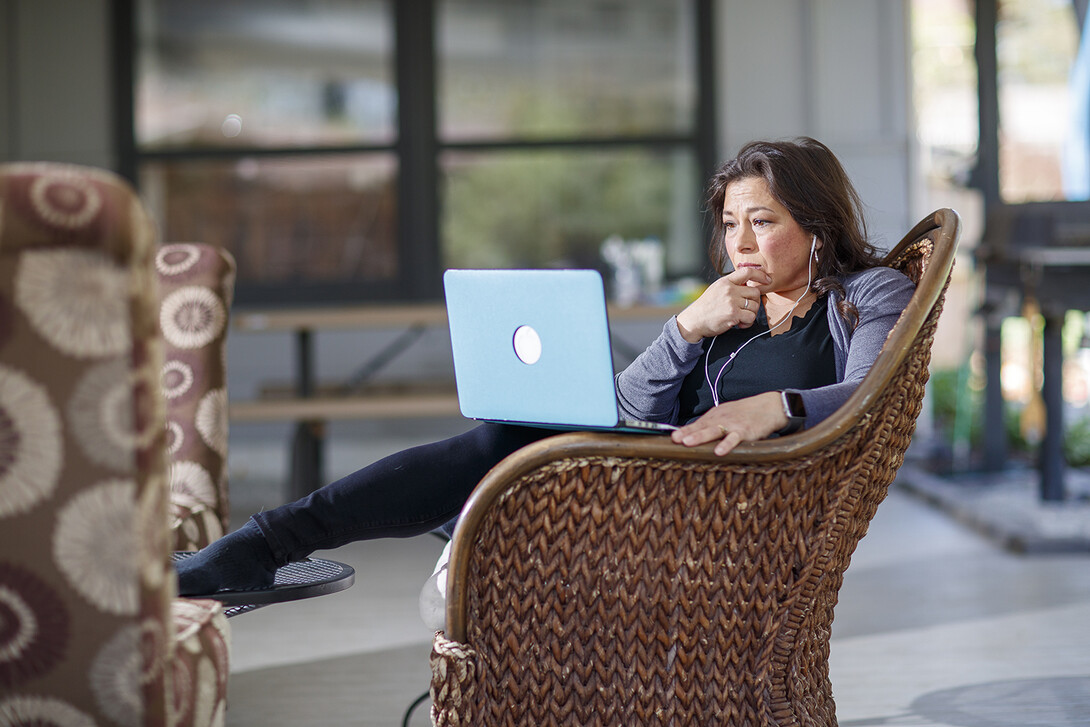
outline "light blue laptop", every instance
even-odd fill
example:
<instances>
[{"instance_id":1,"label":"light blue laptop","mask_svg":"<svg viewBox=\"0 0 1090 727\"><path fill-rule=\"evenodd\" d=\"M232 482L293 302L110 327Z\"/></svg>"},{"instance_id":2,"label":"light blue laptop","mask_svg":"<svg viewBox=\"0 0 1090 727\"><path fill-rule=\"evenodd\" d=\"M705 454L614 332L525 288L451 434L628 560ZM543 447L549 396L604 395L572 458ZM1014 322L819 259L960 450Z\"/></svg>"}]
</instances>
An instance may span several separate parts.
<instances>
[{"instance_id":1,"label":"light blue laptop","mask_svg":"<svg viewBox=\"0 0 1090 727\"><path fill-rule=\"evenodd\" d=\"M526 424L562 429L619 429L644 432L667 431L675 427L659 423L621 421L617 408L604 286L600 273L590 270L449 270L443 275L460 411L468 418Z\"/></svg>"}]
</instances>

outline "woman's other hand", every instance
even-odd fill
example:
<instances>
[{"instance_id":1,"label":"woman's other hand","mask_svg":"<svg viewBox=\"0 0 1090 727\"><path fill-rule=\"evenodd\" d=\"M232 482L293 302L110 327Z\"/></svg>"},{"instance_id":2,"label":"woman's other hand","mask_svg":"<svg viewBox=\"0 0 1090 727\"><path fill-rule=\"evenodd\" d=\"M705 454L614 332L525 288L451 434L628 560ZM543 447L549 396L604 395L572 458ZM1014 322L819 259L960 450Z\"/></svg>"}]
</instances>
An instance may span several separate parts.
<instances>
[{"instance_id":1,"label":"woman's other hand","mask_svg":"<svg viewBox=\"0 0 1090 727\"><path fill-rule=\"evenodd\" d=\"M759 287L772 281L765 271L750 267L736 270L712 283L698 299L677 315L677 324L682 337L690 343L697 343L706 338L718 335L734 327L747 328L754 323L760 306L761 294Z\"/></svg>"},{"instance_id":2,"label":"woman's other hand","mask_svg":"<svg viewBox=\"0 0 1090 727\"><path fill-rule=\"evenodd\" d=\"M673 432L671 436L674 442L689 447L718 441L714 449L715 454L721 456L730 452L741 442L758 441L785 427L788 423L779 392L773 391L718 405L693 422Z\"/></svg>"}]
</instances>

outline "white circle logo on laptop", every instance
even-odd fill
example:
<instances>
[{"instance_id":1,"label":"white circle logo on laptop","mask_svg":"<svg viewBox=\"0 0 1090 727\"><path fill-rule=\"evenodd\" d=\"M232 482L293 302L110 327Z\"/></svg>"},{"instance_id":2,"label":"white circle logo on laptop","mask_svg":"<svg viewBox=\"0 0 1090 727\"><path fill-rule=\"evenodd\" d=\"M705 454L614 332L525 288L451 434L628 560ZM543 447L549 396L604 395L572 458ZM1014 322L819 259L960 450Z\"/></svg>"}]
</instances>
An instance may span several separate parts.
<instances>
[{"instance_id":1,"label":"white circle logo on laptop","mask_svg":"<svg viewBox=\"0 0 1090 727\"><path fill-rule=\"evenodd\" d=\"M516 329L513 338L513 344L516 355L522 362L531 365L536 363L540 358L542 351L542 344L539 334L530 326L523 325Z\"/></svg>"}]
</instances>

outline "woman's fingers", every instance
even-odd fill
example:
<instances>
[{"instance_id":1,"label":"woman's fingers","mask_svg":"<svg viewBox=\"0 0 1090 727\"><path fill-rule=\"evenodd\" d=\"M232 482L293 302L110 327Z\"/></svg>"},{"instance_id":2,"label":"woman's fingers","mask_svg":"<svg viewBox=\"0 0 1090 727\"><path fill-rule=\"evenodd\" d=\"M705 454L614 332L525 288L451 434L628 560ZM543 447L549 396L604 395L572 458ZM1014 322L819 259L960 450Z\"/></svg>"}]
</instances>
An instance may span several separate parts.
<instances>
[{"instance_id":1,"label":"woman's fingers","mask_svg":"<svg viewBox=\"0 0 1090 727\"><path fill-rule=\"evenodd\" d=\"M784 426L786 419L778 392L767 392L758 395L724 403L713 408L696 420L674 431L671 435L673 442L689 447L715 442L714 453L721 456L731 451L741 442L760 440Z\"/></svg>"},{"instance_id":2,"label":"woman's fingers","mask_svg":"<svg viewBox=\"0 0 1090 727\"><path fill-rule=\"evenodd\" d=\"M699 421L675 431L671 435L674 442L689 447L693 447L713 442L717 442L714 448L714 454L721 456L727 454L745 439L742 432L729 429L722 425L714 425L700 424Z\"/></svg>"},{"instance_id":3,"label":"woman's fingers","mask_svg":"<svg viewBox=\"0 0 1090 727\"><path fill-rule=\"evenodd\" d=\"M702 418L673 432L671 436L674 442L688 446L697 446L725 438L732 433L726 426L706 421Z\"/></svg>"},{"instance_id":4,"label":"woman's fingers","mask_svg":"<svg viewBox=\"0 0 1090 727\"><path fill-rule=\"evenodd\" d=\"M760 268L754 267L742 267L725 276L725 279L735 285L754 289L760 286L769 284L773 281L770 276Z\"/></svg>"},{"instance_id":5,"label":"woman's fingers","mask_svg":"<svg viewBox=\"0 0 1090 727\"><path fill-rule=\"evenodd\" d=\"M734 327L748 328L755 322L760 305L760 290L752 284L761 284L768 277L762 272L753 268L745 268L718 279L709 286L700 297L677 316L680 331L686 340L695 343L702 339L720 334Z\"/></svg>"},{"instance_id":6,"label":"woman's fingers","mask_svg":"<svg viewBox=\"0 0 1090 727\"><path fill-rule=\"evenodd\" d=\"M742 435L737 432L728 432L718 444L714 448L714 453L719 456L726 455L736 447L742 440Z\"/></svg>"}]
</instances>

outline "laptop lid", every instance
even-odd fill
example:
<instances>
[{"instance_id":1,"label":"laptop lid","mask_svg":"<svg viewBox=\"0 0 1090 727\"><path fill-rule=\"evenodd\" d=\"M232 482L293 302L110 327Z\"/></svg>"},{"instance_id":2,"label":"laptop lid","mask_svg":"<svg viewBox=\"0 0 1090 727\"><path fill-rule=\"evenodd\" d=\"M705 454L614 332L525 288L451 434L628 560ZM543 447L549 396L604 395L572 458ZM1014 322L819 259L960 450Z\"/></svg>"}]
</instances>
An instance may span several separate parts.
<instances>
[{"instance_id":1,"label":"laptop lid","mask_svg":"<svg viewBox=\"0 0 1090 727\"><path fill-rule=\"evenodd\" d=\"M443 275L458 395L462 413L468 418L565 426L611 427L617 425L618 417L604 288L601 276L594 270L449 270Z\"/></svg>"}]
</instances>

